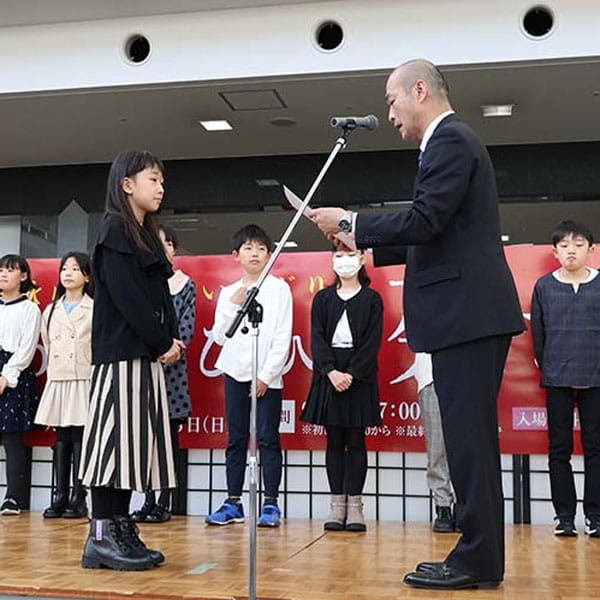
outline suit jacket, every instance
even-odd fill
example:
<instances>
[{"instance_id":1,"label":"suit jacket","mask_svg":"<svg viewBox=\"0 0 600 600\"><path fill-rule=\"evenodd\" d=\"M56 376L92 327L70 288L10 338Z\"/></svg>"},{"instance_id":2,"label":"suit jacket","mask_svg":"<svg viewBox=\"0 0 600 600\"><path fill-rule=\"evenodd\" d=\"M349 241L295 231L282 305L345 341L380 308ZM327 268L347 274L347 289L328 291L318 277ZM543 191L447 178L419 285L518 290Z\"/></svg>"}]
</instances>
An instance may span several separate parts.
<instances>
[{"instance_id":1,"label":"suit jacket","mask_svg":"<svg viewBox=\"0 0 600 600\"><path fill-rule=\"evenodd\" d=\"M63 306L62 298L58 299L52 311L53 303L49 304L43 312L41 333L48 360L47 374L48 380L56 381L89 379L91 374L91 340L93 301L88 295L84 295L79 305L68 315ZM50 314L52 315L48 324Z\"/></svg>"},{"instance_id":2,"label":"suit jacket","mask_svg":"<svg viewBox=\"0 0 600 600\"><path fill-rule=\"evenodd\" d=\"M506 262L500 236L497 193L493 168L487 150L473 130L454 114L442 119L429 140L415 180L413 205L404 213L376 215L359 214L356 221L356 241L359 248L374 247L375 266L406 262L404 293L404 312L408 342L412 350L430 352L460 343L494 335L515 334L524 331L524 323L513 279Z\"/></svg>"}]
</instances>

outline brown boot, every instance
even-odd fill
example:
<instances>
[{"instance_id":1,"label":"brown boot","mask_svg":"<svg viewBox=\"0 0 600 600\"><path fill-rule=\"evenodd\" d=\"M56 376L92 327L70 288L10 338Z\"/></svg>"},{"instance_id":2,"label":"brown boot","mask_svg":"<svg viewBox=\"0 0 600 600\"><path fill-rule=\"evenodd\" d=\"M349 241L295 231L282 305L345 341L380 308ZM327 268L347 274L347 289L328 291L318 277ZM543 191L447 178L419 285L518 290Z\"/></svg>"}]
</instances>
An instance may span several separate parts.
<instances>
[{"instance_id":1,"label":"brown boot","mask_svg":"<svg viewBox=\"0 0 600 600\"><path fill-rule=\"evenodd\" d=\"M339 531L344 530L346 519L346 496L342 494L342 495L331 495L330 513L324 525L324 530L335 531Z\"/></svg>"},{"instance_id":2,"label":"brown boot","mask_svg":"<svg viewBox=\"0 0 600 600\"><path fill-rule=\"evenodd\" d=\"M350 496L349 494L347 502L347 511L346 530L351 531L362 532L366 531L366 526L363 511L362 495Z\"/></svg>"}]
</instances>

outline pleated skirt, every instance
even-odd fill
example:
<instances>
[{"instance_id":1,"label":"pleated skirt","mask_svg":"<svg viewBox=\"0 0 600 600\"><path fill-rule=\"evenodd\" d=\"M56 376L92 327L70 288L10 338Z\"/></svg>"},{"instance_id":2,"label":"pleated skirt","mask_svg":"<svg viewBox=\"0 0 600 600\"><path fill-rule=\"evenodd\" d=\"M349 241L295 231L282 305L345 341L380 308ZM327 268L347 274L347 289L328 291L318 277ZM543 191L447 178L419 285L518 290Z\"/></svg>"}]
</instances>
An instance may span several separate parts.
<instances>
[{"instance_id":1,"label":"pleated skirt","mask_svg":"<svg viewBox=\"0 0 600 600\"><path fill-rule=\"evenodd\" d=\"M80 476L85 486L90 487L108 486L142 492L176 487L175 472L170 433L166 390L163 369L160 363L143 358L129 360L93 366L90 390L90 404L88 417L84 430Z\"/></svg>"},{"instance_id":2,"label":"pleated skirt","mask_svg":"<svg viewBox=\"0 0 600 600\"><path fill-rule=\"evenodd\" d=\"M355 380L348 390L339 393L335 390L328 377L314 374L304 408L300 416L300 420L317 425L351 427L367 427L376 426L381 424L378 386L377 382L366 382ZM346 349L332 348L336 369L345 372L352 354L353 349Z\"/></svg>"},{"instance_id":3,"label":"pleated skirt","mask_svg":"<svg viewBox=\"0 0 600 600\"><path fill-rule=\"evenodd\" d=\"M90 391L90 383L89 379L58 381L48 380L45 385L35 418L35 423L52 427L59 427L84 426L87 420Z\"/></svg>"}]
</instances>

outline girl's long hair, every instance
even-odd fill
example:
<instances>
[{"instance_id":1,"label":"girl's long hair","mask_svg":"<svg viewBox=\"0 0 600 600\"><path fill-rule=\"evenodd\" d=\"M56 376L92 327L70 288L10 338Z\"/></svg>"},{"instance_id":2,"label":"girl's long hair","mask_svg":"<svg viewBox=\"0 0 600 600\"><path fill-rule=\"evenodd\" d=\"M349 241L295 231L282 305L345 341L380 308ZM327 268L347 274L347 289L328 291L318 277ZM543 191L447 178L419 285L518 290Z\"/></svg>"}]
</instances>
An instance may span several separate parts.
<instances>
[{"instance_id":1,"label":"girl's long hair","mask_svg":"<svg viewBox=\"0 0 600 600\"><path fill-rule=\"evenodd\" d=\"M105 217L109 215L118 215L123 219L128 233L139 248L149 250L148 246L142 236L142 229L136 220L132 209L122 186L123 180L127 177L132 177L147 168L157 167L164 176L165 170L162 161L151 152L143 150L131 150L116 157L111 166L108 177L105 207ZM158 228L152 215L147 213L144 218L143 227L148 230L158 238Z\"/></svg>"},{"instance_id":2,"label":"girl's long hair","mask_svg":"<svg viewBox=\"0 0 600 600\"><path fill-rule=\"evenodd\" d=\"M20 283L20 294L25 294L37 287L32 279L30 267L26 259L16 254L5 254L0 260L0 268L4 268L17 269L26 274L27 276L25 280Z\"/></svg>"},{"instance_id":3,"label":"girl's long hair","mask_svg":"<svg viewBox=\"0 0 600 600\"><path fill-rule=\"evenodd\" d=\"M93 298L94 290L94 286L92 276L92 263L90 258L87 254L79 252L70 252L62 257L59 268L59 276L54 297L48 318L47 330L49 330L52 317L58 302L65 295L66 291L60 279L60 275L65 264L69 258L74 258L78 265L83 275L88 277L88 281L84 284L83 293Z\"/></svg>"}]
</instances>

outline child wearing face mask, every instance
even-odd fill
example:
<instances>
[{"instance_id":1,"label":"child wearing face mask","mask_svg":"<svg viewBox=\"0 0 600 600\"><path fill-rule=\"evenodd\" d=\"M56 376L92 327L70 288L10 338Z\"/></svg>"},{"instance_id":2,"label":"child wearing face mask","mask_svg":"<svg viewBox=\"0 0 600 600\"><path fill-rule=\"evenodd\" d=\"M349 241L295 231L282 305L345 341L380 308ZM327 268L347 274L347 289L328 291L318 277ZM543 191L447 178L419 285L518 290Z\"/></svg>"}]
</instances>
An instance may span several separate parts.
<instances>
[{"instance_id":1,"label":"child wearing face mask","mask_svg":"<svg viewBox=\"0 0 600 600\"><path fill-rule=\"evenodd\" d=\"M318 292L313 300L311 312L311 345L313 357L313 373L310 391L300 420L325 426L327 435L326 467L331 493L331 512L324 526L324 530L366 531L366 526L363 513L362 494L367 472L367 454L365 442L365 427L381 425L377 376L377 357L381 341L383 322L383 304L380 295L369 287L370 281L364 265L366 260L363 251L338 251L333 254L333 266L336 276L334 284Z\"/></svg>"}]
</instances>

